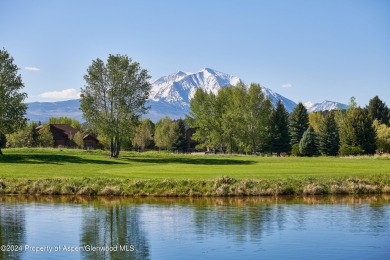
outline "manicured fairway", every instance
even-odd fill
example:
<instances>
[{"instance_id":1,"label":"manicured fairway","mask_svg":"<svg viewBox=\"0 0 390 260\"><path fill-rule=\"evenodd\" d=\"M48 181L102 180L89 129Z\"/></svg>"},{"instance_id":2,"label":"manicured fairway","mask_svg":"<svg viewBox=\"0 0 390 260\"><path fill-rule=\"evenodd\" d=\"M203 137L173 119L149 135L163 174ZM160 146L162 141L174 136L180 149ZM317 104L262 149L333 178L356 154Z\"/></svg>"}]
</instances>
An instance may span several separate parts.
<instances>
[{"instance_id":1,"label":"manicured fairway","mask_svg":"<svg viewBox=\"0 0 390 260\"><path fill-rule=\"evenodd\" d=\"M112 159L108 157L108 152L98 151L90 151L63 149L3 149L4 156L0 157L0 178L26 178L31 179L54 178L100 177L113 178L138 179L207 179L227 176L238 179L265 179L297 177L361 177L376 174L390 175L390 157L337 158L333 157L298 158L294 157L283 158L252 156L208 155L181 155L153 152L142 153L122 152L120 159Z\"/></svg>"}]
</instances>

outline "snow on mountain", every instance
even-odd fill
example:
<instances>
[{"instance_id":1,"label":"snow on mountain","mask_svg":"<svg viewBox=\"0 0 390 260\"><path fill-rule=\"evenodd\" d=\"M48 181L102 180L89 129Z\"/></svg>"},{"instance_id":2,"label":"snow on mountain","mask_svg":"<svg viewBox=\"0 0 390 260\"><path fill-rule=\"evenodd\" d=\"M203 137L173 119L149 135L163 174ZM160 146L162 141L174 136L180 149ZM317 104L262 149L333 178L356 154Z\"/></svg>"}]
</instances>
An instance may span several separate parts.
<instances>
[{"instance_id":1,"label":"snow on mountain","mask_svg":"<svg viewBox=\"0 0 390 260\"><path fill-rule=\"evenodd\" d=\"M262 86L262 91L265 96L270 98L275 107L279 99L280 100L281 100L287 111L287 112L291 113L293 111L297 104L289 99L288 99L281 95L275 92L270 89L263 87Z\"/></svg>"},{"instance_id":2,"label":"snow on mountain","mask_svg":"<svg viewBox=\"0 0 390 260\"><path fill-rule=\"evenodd\" d=\"M167 115L174 119L182 117L189 112L189 104L197 89L201 88L203 90L217 94L219 89L226 86L236 85L239 83L244 83L240 78L208 68L205 68L196 73L188 73L180 71L176 73L158 79L152 82L152 89L149 98L148 105L152 108L146 116L150 118L154 121L162 117L163 114ZM263 88L263 92L265 96L270 97L274 104L280 99L285 106L287 111L290 112L295 108L296 104L292 101L267 88Z\"/></svg>"},{"instance_id":3,"label":"snow on mountain","mask_svg":"<svg viewBox=\"0 0 390 260\"><path fill-rule=\"evenodd\" d=\"M339 110L346 109L349 107L345 104L339 103L340 102L328 101L326 100L321 103L317 103L313 104L314 103L309 102L305 104L306 107L308 112L311 113L320 111L324 111L329 110L327 111L334 110Z\"/></svg>"},{"instance_id":4,"label":"snow on mountain","mask_svg":"<svg viewBox=\"0 0 390 260\"><path fill-rule=\"evenodd\" d=\"M235 85L241 82L239 78L207 68L205 68L196 73L186 73L181 71L158 79L152 83L152 88L150 93L149 100L159 102L165 102L171 104L179 105L183 107L188 107L190 101L198 88L202 88L208 92L212 91L215 95L222 86Z\"/></svg>"}]
</instances>

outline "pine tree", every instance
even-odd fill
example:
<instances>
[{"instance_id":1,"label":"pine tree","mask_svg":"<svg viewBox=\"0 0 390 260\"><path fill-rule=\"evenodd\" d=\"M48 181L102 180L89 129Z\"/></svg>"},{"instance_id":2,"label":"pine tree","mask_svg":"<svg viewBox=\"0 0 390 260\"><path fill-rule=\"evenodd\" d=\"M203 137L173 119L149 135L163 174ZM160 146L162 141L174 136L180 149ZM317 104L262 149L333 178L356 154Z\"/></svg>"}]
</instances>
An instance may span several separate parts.
<instances>
[{"instance_id":1,"label":"pine tree","mask_svg":"<svg viewBox=\"0 0 390 260\"><path fill-rule=\"evenodd\" d=\"M290 115L289 122L289 126L291 138L291 145L298 144L302 138L303 134L307 129L309 125L309 121L307 111L303 104L300 102L293 111Z\"/></svg>"},{"instance_id":2,"label":"pine tree","mask_svg":"<svg viewBox=\"0 0 390 260\"><path fill-rule=\"evenodd\" d=\"M291 150L290 141L290 136L289 132L288 121L289 115L279 99L276 106L276 109L272 111L271 115L270 124L270 142L269 144L271 152L276 152L279 157L282 152L288 152Z\"/></svg>"},{"instance_id":3,"label":"pine tree","mask_svg":"<svg viewBox=\"0 0 390 260\"><path fill-rule=\"evenodd\" d=\"M187 149L187 145L186 130L185 121L182 119L178 119L178 120L174 122L174 140L172 146L172 150L175 151L185 152Z\"/></svg>"},{"instance_id":4,"label":"pine tree","mask_svg":"<svg viewBox=\"0 0 390 260\"><path fill-rule=\"evenodd\" d=\"M317 137L314 130L312 126L309 126L307 130L304 133L300 141L299 146L299 151L302 156L310 156L310 157L318 154L318 150Z\"/></svg>"},{"instance_id":5,"label":"pine tree","mask_svg":"<svg viewBox=\"0 0 390 260\"><path fill-rule=\"evenodd\" d=\"M386 104L377 96L376 96L370 100L369 104L366 108L372 121L376 119L381 123L384 124L389 125L390 111Z\"/></svg>"},{"instance_id":6,"label":"pine tree","mask_svg":"<svg viewBox=\"0 0 390 260\"><path fill-rule=\"evenodd\" d=\"M328 113L325 118L323 123L319 126L318 141L319 147L319 151L324 155L330 156L334 156L338 154L340 142L339 137L339 130L334 117L334 113Z\"/></svg>"},{"instance_id":7,"label":"pine tree","mask_svg":"<svg viewBox=\"0 0 390 260\"><path fill-rule=\"evenodd\" d=\"M348 109L347 113L341 125L340 130L340 154L344 155L361 153L368 154L374 154L376 150L376 135L373 123L367 111L359 107L352 109Z\"/></svg>"}]
</instances>

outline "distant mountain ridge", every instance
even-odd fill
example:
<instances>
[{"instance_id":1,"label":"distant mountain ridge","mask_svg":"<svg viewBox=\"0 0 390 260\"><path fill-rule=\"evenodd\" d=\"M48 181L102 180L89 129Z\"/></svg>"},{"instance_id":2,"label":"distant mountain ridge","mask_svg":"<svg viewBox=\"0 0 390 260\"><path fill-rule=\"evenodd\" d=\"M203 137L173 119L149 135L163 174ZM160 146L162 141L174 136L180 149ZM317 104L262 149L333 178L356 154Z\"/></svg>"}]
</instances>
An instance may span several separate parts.
<instances>
[{"instance_id":1,"label":"distant mountain ridge","mask_svg":"<svg viewBox=\"0 0 390 260\"><path fill-rule=\"evenodd\" d=\"M337 102L324 100L322 103L318 103L307 105L306 106L307 111L310 113L321 111L339 110L343 110L348 108L348 105Z\"/></svg>"},{"instance_id":2,"label":"distant mountain ridge","mask_svg":"<svg viewBox=\"0 0 390 260\"><path fill-rule=\"evenodd\" d=\"M234 85L241 83L248 85L238 77L234 76L208 68L204 68L195 73L179 71L170 75L161 77L151 82L152 86L146 106L150 107L149 111L144 117L156 122L162 117L167 115L173 119L182 118L190 112L189 104L197 89L201 88L208 92L216 94L222 87ZM31 121L36 121L47 122L50 117L56 117L67 116L83 122L82 113L79 109L80 100L75 100L53 102L33 102L28 104L27 117ZM292 112L296 105L293 101L267 88L261 87L265 96L270 98L275 106L279 99L284 105L288 112ZM308 112L313 112L325 110L339 109L340 108L344 109L348 106L337 102L325 101L308 107Z\"/></svg>"}]
</instances>

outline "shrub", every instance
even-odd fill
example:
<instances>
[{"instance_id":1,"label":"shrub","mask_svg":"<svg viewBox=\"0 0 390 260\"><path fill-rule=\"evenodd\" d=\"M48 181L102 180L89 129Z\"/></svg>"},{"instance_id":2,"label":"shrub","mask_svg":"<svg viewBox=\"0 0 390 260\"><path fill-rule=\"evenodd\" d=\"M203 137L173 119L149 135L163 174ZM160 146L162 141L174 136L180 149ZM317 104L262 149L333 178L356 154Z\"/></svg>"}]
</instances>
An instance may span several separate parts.
<instances>
[{"instance_id":1,"label":"shrub","mask_svg":"<svg viewBox=\"0 0 390 260\"><path fill-rule=\"evenodd\" d=\"M291 155L294 156L301 156L301 155L299 151L299 144L297 144L299 143L295 144L292 146Z\"/></svg>"},{"instance_id":2,"label":"shrub","mask_svg":"<svg viewBox=\"0 0 390 260\"><path fill-rule=\"evenodd\" d=\"M357 146L342 145L340 148L339 154L342 156L355 155L360 155L364 153L364 150L361 148Z\"/></svg>"}]
</instances>

